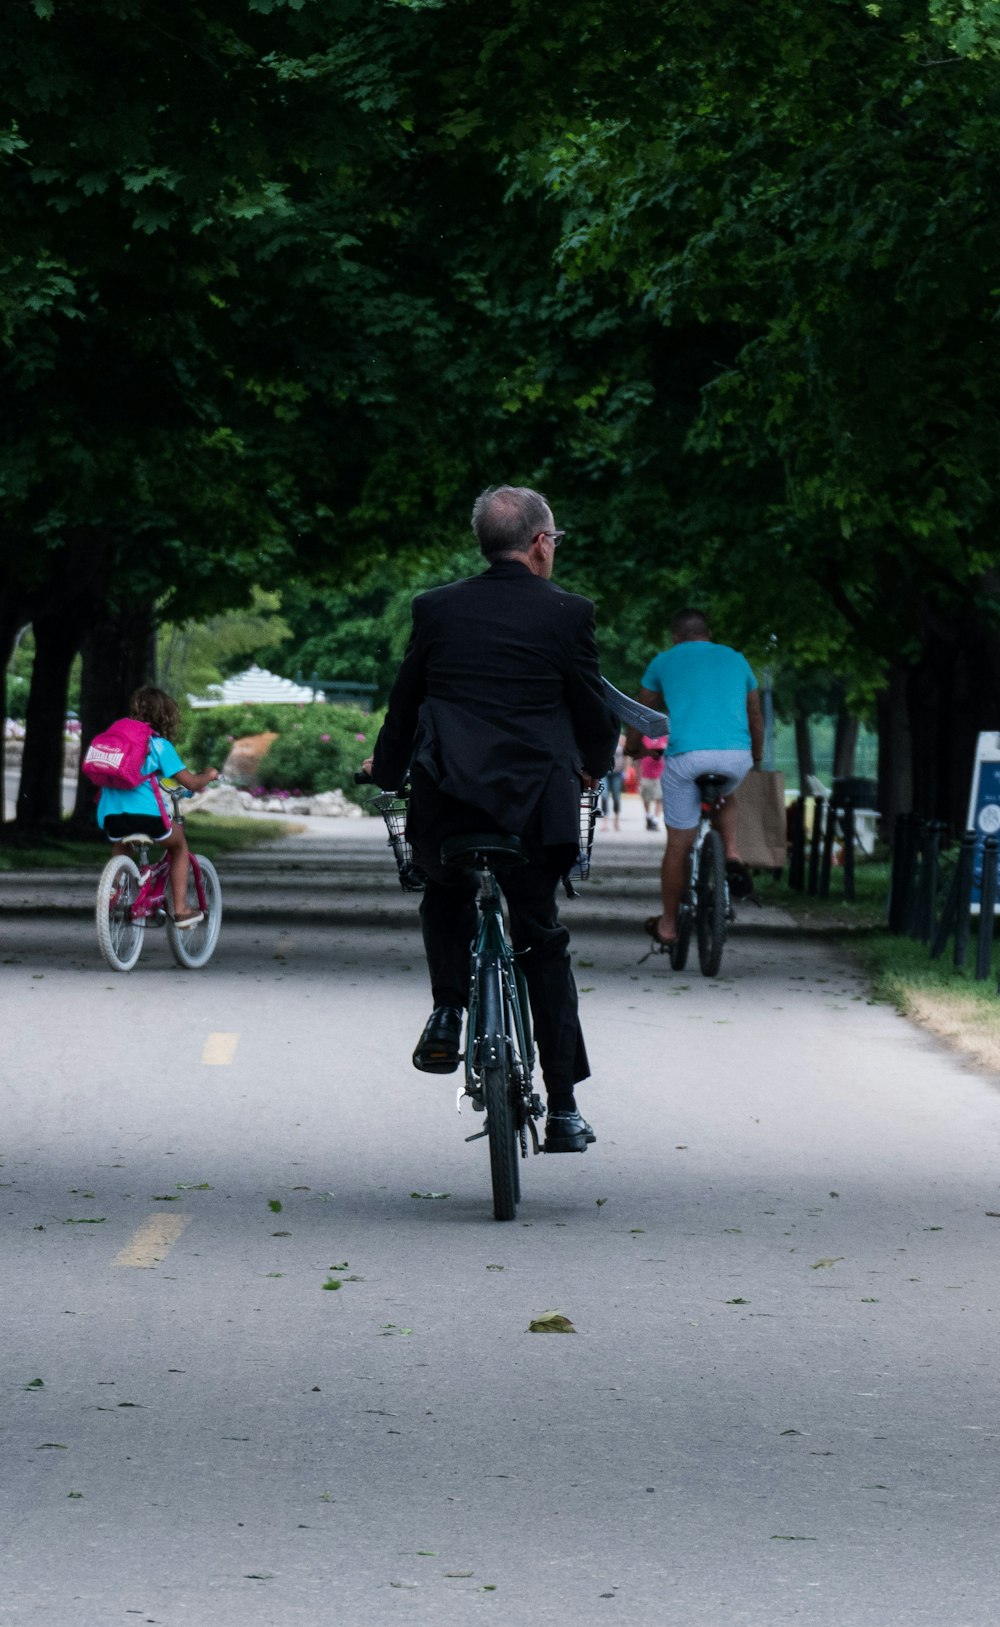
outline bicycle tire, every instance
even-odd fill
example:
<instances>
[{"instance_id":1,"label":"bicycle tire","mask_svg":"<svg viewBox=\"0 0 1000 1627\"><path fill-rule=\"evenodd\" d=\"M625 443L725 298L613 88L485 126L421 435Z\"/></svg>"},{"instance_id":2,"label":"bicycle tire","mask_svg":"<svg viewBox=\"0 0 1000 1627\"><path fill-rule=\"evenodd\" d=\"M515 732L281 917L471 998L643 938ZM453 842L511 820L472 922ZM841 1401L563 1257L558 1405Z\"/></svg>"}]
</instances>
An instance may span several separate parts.
<instances>
[{"instance_id":1,"label":"bicycle tire","mask_svg":"<svg viewBox=\"0 0 1000 1627\"><path fill-rule=\"evenodd\" d=\"M134 861L126 856L113 857L106 865L99 881L96 904L96 924L99 947L109 967L116 972L129 972L137 962L143 945L145 922L133 920L131 912L141 886L140 872Z\"/></svg>"},{"instance_id":2,"label":"bicycle tire","mask_svg":"<svg viewBox=\"0 0 1000 1627\"><path fill-rule=\"evenodd\" d=\"M167 917L167 936L174 959L183 969L200 969L208 962L215 950L221 929L222 907L221 888L215 866L204 856L196 855L197 864L200 869L205 900L205 919L196 926L181 929ZM188 881L188 908L199 907L193 868Z\"/></svg>"},{"instance_id":3,"label":"bicycle tire","mask_svg":"<svg viewBox=\"0 0 1000 1627\"><path fill-rule=\"evenodd\" d=\"M706 834L702 846L699 865L697 904L697 928L699 963L702 974L707 977L716 975L720 968L726 933L726 885L724 849L719 833L713 829Z\"/></svg>"},{"instance_id":4,"label":"bicycle tire","mask_svg":"<svg viewBox=\"0 0 1000 1627\"><path fill-rule=\"evenodd\" d=\"M669 951L670 966L673 970L682 971L686 967L692 932L692 910L689 902L685 899L679 907L676 925L676 938Z\"/></svg>"},{"instance_id":5,"label":"bicycle tire","mask_svg":"<svg viewBox=\"0 0 1000 1627\"><path fill-rule=\"evenodd\" d=\"M516 1127L513 1108L511 1079L506 1067L497 1065L484 1068L482 1075L490 1156L494 1219L498 1221L512 1221L515 1217L519 1191L518 1151Z\"/></svg>"},{"instance_id":6,"label":"bicycle tire","mask_svg":"<svg viewBox=\"0 0 1000 1627\"><path fill-rule=\"evenodd\" d=\"M510 1040L510 1011L504 988L502 964L492 953L478 964L477 1026L476 1045L480 1066L481 1087L486 1111L486 1126L489 1149L494 1218L498 1221L512 1221L515 1217L519 1191L519 1172L517 1168L517 1130L514 1103L514 1073Z\"/></svg>"}]
</instances>

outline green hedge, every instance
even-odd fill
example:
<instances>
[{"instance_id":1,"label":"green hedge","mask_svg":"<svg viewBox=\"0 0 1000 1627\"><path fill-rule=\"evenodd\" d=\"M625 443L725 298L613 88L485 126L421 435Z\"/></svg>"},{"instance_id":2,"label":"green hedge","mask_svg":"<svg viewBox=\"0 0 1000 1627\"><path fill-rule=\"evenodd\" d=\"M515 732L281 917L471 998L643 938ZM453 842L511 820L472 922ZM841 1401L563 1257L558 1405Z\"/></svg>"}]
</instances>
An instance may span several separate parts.
<instances>
[{"instance_id":1,"label":"green hedge","mask_svg":"<svg viewBox=\"0 0 1000 1627\"><path fill-rule=\"evenodd\" d=\"M307 705L254 705L200 709L190 713L179 748L189 766L197 771L211 765L221 768L235 739L274 730L279 735L260 765L261 786L310 794L339 788L358 801L361 797L353 782L354 771L372 749L382 716L364 713L359 708L318 703Z\"/></svg>"}]
</instances>

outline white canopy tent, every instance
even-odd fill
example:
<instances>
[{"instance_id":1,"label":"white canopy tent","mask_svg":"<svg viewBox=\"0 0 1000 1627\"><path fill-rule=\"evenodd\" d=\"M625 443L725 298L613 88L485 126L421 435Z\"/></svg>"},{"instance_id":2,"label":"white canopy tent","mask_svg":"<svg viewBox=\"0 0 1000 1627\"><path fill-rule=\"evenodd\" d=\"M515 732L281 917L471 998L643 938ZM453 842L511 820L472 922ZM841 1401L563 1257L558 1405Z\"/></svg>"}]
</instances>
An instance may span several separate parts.
<instances>
[{"instance_id":1,"label":"white canopy tent","mask_svg":"<svg viewBox=\"0 0 1000 1627\"><path fill-rule=\"evenodd\" d=\"M324 692L284 679L255 665L244 672L225 680L222 684L209 686L209 693L206 697L188 696L189 704L195 709L251 704L306 704L325 701Z\"/></svg>"}]
</instances>

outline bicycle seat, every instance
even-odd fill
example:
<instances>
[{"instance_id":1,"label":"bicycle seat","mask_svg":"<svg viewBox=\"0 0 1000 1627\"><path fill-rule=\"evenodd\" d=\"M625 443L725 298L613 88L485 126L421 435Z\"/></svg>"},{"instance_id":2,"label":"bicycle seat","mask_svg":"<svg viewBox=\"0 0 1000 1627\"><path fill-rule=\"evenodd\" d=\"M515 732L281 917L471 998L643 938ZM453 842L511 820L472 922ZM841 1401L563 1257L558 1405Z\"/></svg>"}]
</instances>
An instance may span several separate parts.
<instances>
[{"instance_id":1,"label":"bicycle seat","mask_svg":"<svg viewBox=\"0 0 1000 1627\"><path fill-rule=\"evenodd\" d=\"M706 799L711 800L720 795L728 776L716 773L708 772L697 776L695 782Z\"/></svg>"},{"instance_id":2,"label":"bicycle seat","mask_svg":"<svg viewBox=\"0 0 1000 1627\"><path fill-rule=\"evenodd\" d=\"M447 839L441 846L441 861L443 865L474 866L477 858L481 855L486 858L495 866L524 864L526 859L520 837L508 834L491 832L479 834L459 835Z\"/></svg>"},{"instance_id":3,"label":"bicycle seat","mask_svg":"<svg viewBox=\"0 0 1000 1627\"><path fill-rule=\"evenodd\" d=\"M145 844L150 845L156 845L155 840L147 833L134 833L121 836L107 838L109 842L114 842L129 846Z\"/></svg>"}]
</instances>

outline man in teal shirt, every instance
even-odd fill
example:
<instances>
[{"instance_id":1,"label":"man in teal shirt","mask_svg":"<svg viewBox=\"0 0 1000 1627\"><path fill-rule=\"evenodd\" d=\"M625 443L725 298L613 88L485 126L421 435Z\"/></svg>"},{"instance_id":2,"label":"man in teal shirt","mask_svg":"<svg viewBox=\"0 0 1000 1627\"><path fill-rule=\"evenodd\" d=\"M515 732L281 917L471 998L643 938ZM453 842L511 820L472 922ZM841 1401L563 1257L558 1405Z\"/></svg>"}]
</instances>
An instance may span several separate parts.
<instances>
[{"instance_id":1,"label":"man in teal shirt","mask_svg":"<svg viewBox=\"0 0 1000 1627\"><path fill-rule=\"evenodd\" d=\"M682 610L671 623L672 647L658 654L646 668L638 698L644 704L670 712L670 732L663 776L663 815L668 838L661 869L662 914L646 923L651 935L662 944L675 940L677 911L685 883L688 856L695 839L700 816L700 792L695 779L708 772L725 775L727 798L762 759L764 730L757 680L745 658L737 651L712 642L709 624L700 610ZM736 809L728 800L715 816L731 876L749 879L736 846ZM631 754L640 749L638 732L630 729L625 749Z\"/></svg>"}]
</instances>

